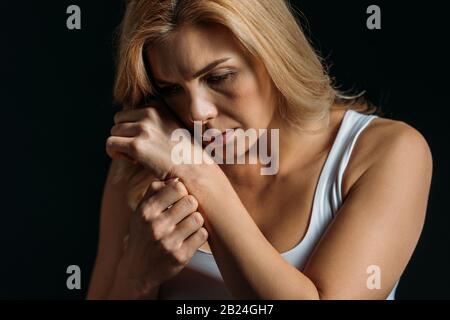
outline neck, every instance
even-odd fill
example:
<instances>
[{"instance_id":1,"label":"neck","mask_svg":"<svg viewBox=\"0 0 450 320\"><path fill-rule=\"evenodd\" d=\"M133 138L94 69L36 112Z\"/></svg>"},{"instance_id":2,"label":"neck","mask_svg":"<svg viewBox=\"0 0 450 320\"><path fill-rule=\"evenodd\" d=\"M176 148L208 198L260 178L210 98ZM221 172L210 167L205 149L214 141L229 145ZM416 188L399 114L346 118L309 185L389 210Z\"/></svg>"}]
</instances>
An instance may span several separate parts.
<instances>
[{"instance_id":1,"label":"neck","mask_svg":"<svg viewBox=\"0 0 450 320\"><path fill-rule=\"evenodd\" d=\"M279 144L278 153L279 165L278 172L273 175L260 175L262 166L259 160L256 164L247 164L221 165L221 168L234 186L240 186L250 188L255 191L264 189L275 182L286 178L295 169L304 169L330 149L339 128L341 120L343 115L343 111L332 112L331 110L329 116L322 120L303 125L303 128L310 131L308 132L286 125L281 119L277 118L273 119L268 128L268 137L270 137L270 129L279 129ZM327 128L315 133L309 132L325 126ZM276 150L270 150L271 159L274 159ZM271 145L269 138L268 145Z\"/></svg>"}]
</instances>

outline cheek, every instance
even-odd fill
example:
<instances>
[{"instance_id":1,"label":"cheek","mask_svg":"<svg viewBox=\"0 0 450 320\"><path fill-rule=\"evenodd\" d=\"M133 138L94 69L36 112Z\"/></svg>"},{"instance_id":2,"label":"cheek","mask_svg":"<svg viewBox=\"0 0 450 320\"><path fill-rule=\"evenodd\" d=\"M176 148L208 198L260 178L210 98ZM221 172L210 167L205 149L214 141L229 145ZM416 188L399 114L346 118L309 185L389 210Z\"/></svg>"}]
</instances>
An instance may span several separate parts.
<instances>
[{"instance_id":1,"label":"cheek","mask_svg":"<svg viewBox=\"0 0 450 320\"><path fill-rule=\"evenodd\" d=\"M239 107L236 108L237 114L245 123L246 126L254 128L266 128L269 124L273 116L274 108L273 103L270 102L270 98L266 89L261 88L255 78L246 78L241 81L236 90L234 105Z\"/></svg>"},{"instance_id":2,"label":"cheek","mask_svg":"<svg viewBox=\"0 0 450 320\"><path fill-rule=\"evenodd\" d=\"M187 105L184 99L167 99L166 97L166 103L169 110L183 123L185 127L188 127L191 123L189 119L190 119L190 112L188 107L185 106Z\"/></svg>"}]
</instances>

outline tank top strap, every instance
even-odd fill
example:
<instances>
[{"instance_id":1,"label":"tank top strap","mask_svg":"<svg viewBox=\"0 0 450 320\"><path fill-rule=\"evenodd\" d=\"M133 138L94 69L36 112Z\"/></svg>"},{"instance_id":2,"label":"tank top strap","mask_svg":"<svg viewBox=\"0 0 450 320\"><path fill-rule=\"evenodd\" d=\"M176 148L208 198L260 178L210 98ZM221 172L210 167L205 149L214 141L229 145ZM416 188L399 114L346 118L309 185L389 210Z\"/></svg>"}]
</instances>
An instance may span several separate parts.
<instances>
[{"instance_id":1,"label":"tank top strap","mask_svg":"<svg viewBox=\"0 0 450 320\"><path fill-rule=\"evenodd\" d=\"M342 204L342 179L353 149L356 142L360 134L372 120L379 116L373 115L367 115L350 109L346 111L337 135L328 156L320 177L317 188L317 201L318 213L320 221L319 224L322 225L324 221L323 219L327 220L332 219Z\"/></svg>"}]
</instances>

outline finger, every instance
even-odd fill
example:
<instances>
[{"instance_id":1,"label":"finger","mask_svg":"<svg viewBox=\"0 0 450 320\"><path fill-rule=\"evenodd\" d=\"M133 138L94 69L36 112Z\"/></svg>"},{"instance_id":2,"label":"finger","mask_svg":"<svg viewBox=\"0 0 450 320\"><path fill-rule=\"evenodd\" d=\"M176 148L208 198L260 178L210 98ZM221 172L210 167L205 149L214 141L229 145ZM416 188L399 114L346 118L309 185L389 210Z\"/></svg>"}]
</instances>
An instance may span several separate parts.
<instances>
[{"instance_id":1,"label":"finger","mask_svg":"<svg viewBox=\"0 0 450 320\"><path fill-rule=\"evenodd\" d=\"M163 180L158 180L152 181L152 182L148 187L143 197L144 199L147 198L151 197L152 195L161 190L166 186L167 186L170 184L176 182L174 181L179 179L177 178L169 178L171 179Z\"/></svg>"},{"instance_id":2,"label":"finger","mask_svg":"<svg viewBox=\"0 0 450 320\"><path fill-rule=\"evenodd\" d=\"M152 182L151 183L147 188L142 199L146 199L150 197L154 194L160 190L165 186L163 181L157 180L156 180Z\"/></svg>"},{"instance_id":3,"label":"finger","mask_svg":"<svg viewBox=\"0 0 450 320\"><path fill-rule=\"evenodd\" d=\"M106 151L108 155L112 158L118 153L122 153L127 155L131 157L132 158L129 145L134 139L135 138L125 137L119 137L111 136L107 139L106 146Z\"/></svg>"},{"instance_id":4,"label":"finger","mask_svg":"<svg viewBox=\"0 0 450 320\"><path fill-rule=\"evenodd\" d=\"M138 135L141 131L138 123L126 122L128 123L122 123L114 125L111 129L110 133L112 136L133 137Z\"/></svg>"},{"instance_id":5,"label":"finger","mask_svg":"<svg viewBox=\"0 0 450 320\"><path fill-rule=\"evenodd\" d=\"M171 182L179 178L172 178L164 181L158 180L152 181L152 182L148 187L145 193L144 194L143 199L149 198L150 197L157 192L161 190Z\"/></svg>"},{"instance_id":6,"label":"finger","mask_svg":"<svg viewBox=\"0 0 450 320\"><path fill-rule=\"evenodd\" d=\"M127 122L136 122L144 118L146 118L150 117L156 113L156 109L152 107L148 107L146 108L132 109L128 110L124 110L120 111L115 114L114 119L115 124L117 124Z\"/></svg>"},{"instance_id":7,"label":"finger","mask_svg":"<svg viewBox=\"0 0 450 320\"><path fill-rule=\"evenodd\" d=\"M173 226L179 223L188 216L195 212L198 208L198 203L196 199L191 195L187 195L189 196L184 197L178 201L165 211L164 218L167 219L169 225ZM203 219L200 213L200 218L198 219Z\"/></svg>"},{"instance_id":8,"label":"finger","mask_svg":"<svg viewBox=\"0 0 450 320\"><path fill-rule=\"evenodd\" d=\"M156 225L158 230L166 230L169 235L171 243L179 243L181 246L181 242L191 233L195 231L203 225L203 218L199 212L195 213L198 205L197 200L191 195L189 195L176 202L173 206L157 216L153 222L153 229ZM175 229L180 227L180 222L182 230L190 230L189 234L184 234L183 231L176 233L175 236L170 237ZM194 226L199 223L198 227Z\"/></svg>"},{"instance_id":9,"label":"finger","mask_svg":"<svg viewBox=\"0 0 450 320\"><path fill-rule=\"evenodd\" d=\"M191 235L203 226L204 220L201 214L197 210L186 217L180 222L176 226L173 232L168 236L173 238L176 243L181 243Z\"/></svg>"},{"instance_id":10,"label":"finger","mask_svg":"<svg viewBox=\"0 0 450 320\"><path fill-rule=\"evenodd\" d=\"M183 243L180 248L180 250L187 252L189 257L191 258L195 253L197 249L207 241L209 236L207 231L206 228L202 227L188 237Z\"/></svg>"},{"instance_id":11,"label":"finger","mask_svg":"<svg viewBox=\"0 0 450 320\"><path fill-rule=\"evenodd\" d=\"M188 195L187 191L184 185L179 181L174 181L157 192L150 197L143 200L140 204L140 209L145 213L151 214L155 218L168 207L184 197Z\"/></svg>"}]
</instances>

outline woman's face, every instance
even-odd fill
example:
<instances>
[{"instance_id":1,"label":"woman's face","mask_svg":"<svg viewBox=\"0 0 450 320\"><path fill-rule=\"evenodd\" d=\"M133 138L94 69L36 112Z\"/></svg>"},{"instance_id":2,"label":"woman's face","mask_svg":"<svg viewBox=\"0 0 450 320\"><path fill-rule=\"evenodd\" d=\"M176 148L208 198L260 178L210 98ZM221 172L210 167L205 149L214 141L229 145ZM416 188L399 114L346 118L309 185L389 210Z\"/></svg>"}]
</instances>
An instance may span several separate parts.
<instances>
[{"instance_id":1,"label":"woman's face","mask_svg":"<svg viewBox=\"0 0 450 320\"><path fill-rule=\"evenodd\" d=\"M189 129L193 129L193 121L199 121L204 124L203 131L212 128L225 132L226 129L267 129L274 115L276 106L273 86L267 73L262 64L246 58L233 36L226 28L219 25L211 24L201 26L185 25L162 44L150 47L146 53L153 78L159 92L163 97L165 101L180 118ZM257 141L252 141L246 144L245 151ZM235 137L231 136L225 143L230 143Z\"/></svg>"}]
</instances>

